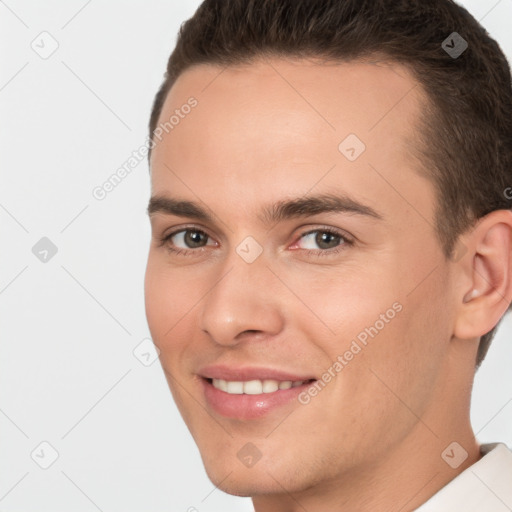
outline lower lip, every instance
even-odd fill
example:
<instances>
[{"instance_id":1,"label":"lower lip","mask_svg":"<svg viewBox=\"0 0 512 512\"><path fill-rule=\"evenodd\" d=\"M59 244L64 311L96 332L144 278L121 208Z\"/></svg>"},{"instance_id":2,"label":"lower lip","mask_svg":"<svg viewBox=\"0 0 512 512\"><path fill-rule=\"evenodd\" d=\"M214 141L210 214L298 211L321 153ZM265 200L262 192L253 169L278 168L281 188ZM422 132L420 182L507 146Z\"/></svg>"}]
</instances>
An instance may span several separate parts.
<instances>
[{"instance_id":1,"label":"lower lip","mask_svg":"<svg viewBox=\"0 0 512 512\"><path fill-rule=\"evenodd\" d=\"M230 394L215 388L211 382L205 378L201 378L204 394L207 402L215 412L226 417L247 420L261 418L272 411L293 401L299 404L298 395L312 385L314 382L305 383L299 386L273 392L254 395L246 394Z\"/></svg>"}]
</instances>

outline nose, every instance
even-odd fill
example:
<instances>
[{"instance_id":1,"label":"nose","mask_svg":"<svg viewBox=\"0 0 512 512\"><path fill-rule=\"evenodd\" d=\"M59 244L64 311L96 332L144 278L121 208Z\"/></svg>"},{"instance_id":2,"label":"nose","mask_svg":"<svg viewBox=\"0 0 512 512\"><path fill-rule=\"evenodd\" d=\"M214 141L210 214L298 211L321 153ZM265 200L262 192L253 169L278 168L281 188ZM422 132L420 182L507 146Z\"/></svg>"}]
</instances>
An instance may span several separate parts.
<instances>
[{"instance_id":1,"label":"nose","mask_svg":"<svg viewBox=\"0 0 512 512\"><path fill-rule=\"evenodd\" d=\"M201 303L202 310L200 316L201 327L211 338L216 343L227 346L235 346L249 333L257 334L264 338L277 334L282 330L284 323L280 300L274 291L276 287L276 277L268 268L265 261L262 257L251 263L247 263L235 253L225 263L221 274L217 274L214 284Z\"/></svg>"}]
</instances>

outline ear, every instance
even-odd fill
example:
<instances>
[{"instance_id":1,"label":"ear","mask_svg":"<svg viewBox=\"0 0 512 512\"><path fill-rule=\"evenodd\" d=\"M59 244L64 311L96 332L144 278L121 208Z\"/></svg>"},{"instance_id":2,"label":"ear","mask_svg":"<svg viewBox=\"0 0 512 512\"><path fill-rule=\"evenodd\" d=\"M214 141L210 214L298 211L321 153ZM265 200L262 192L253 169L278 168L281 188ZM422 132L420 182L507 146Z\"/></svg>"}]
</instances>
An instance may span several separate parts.
<instances>
[{"instance_id":1,"label":"ear","mask_svg":"<svg viewBox=\"0 0 512 512\"><path fill-rule=\"evenodd\" d=\"M463 246L464 255L459 261L453 262L457 267L456 271L457 287L457 312L455 320L454 335L460 339L473 339L484 335L495 327L508 308L512 298L512 212L507 210L496 210L480 219L470 233L461 238L460 242Z\"/></svg>"}]
</instances>

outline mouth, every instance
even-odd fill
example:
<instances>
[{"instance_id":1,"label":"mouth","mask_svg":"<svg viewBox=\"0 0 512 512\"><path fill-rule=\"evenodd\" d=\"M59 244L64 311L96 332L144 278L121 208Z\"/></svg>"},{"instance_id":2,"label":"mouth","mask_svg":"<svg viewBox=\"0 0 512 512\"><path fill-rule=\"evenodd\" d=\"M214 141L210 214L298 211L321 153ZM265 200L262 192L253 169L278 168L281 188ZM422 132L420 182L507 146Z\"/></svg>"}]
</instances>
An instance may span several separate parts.
<instances>
[{"instance_id":1,"label":"mouth","mask_svg":"<svg viewBox=\"0 0 512 512\"><path fill-rule=\"evenodd\" d=\"M315 379L302 380L294 381L290 380L258 379L243 381L230 381L222 379L206 378L204 379L216 389L231 395L239 395L243 394L250 395L257 395L273 393L282 390L286 390L298 387L315 382Z\"/></svg>"},{"instance_id":2,"label":"mouth","mask_svg":"<svg viewBox=\"0 0 512 512\"><path fill-rule=\"evenodd\" d=\"M287 407L302 407L301 403L298 398L308 387L315 383L317 379L311 379L294 381L290 380L260 379L255 379L243 381L235 381L213 378L201 377L203 395L207 405L214 412L224 417L241 420L255 420L268 416L272 413L281 411Z\"/></svg>"}]
</instances>

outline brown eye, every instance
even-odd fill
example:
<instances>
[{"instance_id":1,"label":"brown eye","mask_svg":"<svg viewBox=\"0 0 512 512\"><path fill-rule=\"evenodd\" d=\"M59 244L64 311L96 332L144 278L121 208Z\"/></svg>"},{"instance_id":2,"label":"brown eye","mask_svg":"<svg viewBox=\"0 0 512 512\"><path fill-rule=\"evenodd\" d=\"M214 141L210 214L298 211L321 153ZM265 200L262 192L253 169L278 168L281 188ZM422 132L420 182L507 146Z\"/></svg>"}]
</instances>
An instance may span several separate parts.
<instances>
[{"instance_id":1,"label":"brown eye","mask_svg":"<svg viewBox=\"0 0 512 512\"><path fill-rule=\"evenodd\" d=\"M210 245L215 245L213 244L209 244L209 235L202 231L197 229L182 229L182 230L171 233L163 239L163 243L167 245L170 249L181 250L189 250L201 248Z\"/></svg>"},{"instance_id":2,"label":"brown eye","mask_svg":"<svg viewBox=\"0 0 512 512\"><path fill-rule=\"evenodd\" d=\"M208 236L203 232L190 230L186 230L183 238L184 243L186 244L188 248L195 248L205 246L208 238Z\"/></svg>"},{"instance_id":3,"label":"brown eye","mask_svg":"<svg viewBox=\"0 0 512 512\"><path fill-rule=\"evenodd\" d=\"M301 249L322 250L326 250L333 249L347 242L347 240L340 234L324 230L316 230L303 234L300 240Z\"/></svg>"},{"instance_id":4,"label":"brown eye","mask_svg":"<svg viewBox=\"0 0 512 512\"><path fill-rule=\"evenodd\" d=\"M339 245L341 240L341 237L332 233L328 232L318 232L314 240L321 249L328 249L333 248Z\"/></svg>"}]
</instances>

